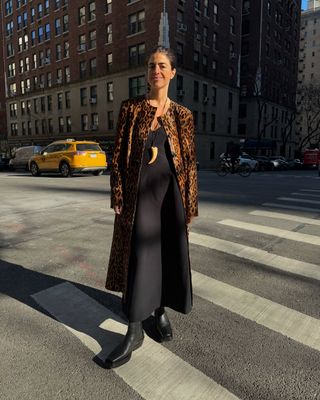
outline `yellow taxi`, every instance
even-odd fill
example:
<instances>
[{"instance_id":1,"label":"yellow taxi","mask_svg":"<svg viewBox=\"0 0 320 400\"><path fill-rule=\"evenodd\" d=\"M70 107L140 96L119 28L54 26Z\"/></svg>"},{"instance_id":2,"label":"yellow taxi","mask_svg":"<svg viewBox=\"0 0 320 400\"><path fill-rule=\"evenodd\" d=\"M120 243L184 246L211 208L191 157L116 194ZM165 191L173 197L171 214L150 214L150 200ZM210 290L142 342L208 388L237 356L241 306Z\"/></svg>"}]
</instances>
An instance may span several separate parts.
<instances>
[{"instance_id":1,"label":"yellow taxi","mask_svg":"<svg viewBox=\"0 0 320 400\"><path fill-rule=\"evenodd\" d=\"M33 176L38 176L43 172L59 172L64 177L70 176L74 173L80 172L83 173L91 173L94 175L101 175L107 168L107 162L105 152L100 148L99 144L93 141L77 141L73 139L66 139L53 142L46 147L42 149L40 153L31 157L29 161L29 169Z\"/></svg>"}]
</instances>

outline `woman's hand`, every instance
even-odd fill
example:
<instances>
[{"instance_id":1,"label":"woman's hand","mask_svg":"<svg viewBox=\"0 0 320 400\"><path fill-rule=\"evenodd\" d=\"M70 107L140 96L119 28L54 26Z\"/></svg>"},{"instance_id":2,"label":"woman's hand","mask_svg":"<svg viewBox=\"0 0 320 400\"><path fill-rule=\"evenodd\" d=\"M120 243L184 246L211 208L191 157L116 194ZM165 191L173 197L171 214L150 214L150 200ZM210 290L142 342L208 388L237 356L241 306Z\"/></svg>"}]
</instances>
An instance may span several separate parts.
<instances>
[{"instance_id":1,"label":"woman's hand","mask_svg":"<svg viewBox=\"0 0 320 400\"><path fill-rule=\"evenodd\" d=\"M122 206L114 206L114 212L117 214L121 214L122 210Z\"/></svg>"}]
</instances>

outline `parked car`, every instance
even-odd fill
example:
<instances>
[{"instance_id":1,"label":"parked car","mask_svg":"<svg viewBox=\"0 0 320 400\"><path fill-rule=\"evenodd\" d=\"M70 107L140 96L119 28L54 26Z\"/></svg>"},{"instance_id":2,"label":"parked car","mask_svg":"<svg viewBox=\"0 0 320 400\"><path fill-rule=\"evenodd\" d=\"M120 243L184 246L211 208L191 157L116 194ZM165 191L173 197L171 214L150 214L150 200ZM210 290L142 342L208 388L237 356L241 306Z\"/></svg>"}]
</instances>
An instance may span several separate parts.
<instances>
[{"instance_id":1,"label":"parked car","mask_svg":"<svg viewBox=\"0 0 320 400\"><path fill-rule=\"evenodd\" d=\"M257 170L258 168L258 161L253 158L253 157L248 154L244 153L242 153L239 157L239 163L242 164L246 163L247 164L250 166L251 170Z\"/></svg>"},{"instance_id":2,"label":"parked car","mask_svg":"<svg viewBox=\"0 0 320 400\"><path fill-rule=\"evenodd\" d=\"M6 157L1 155L0 158L0 171L3 170L8 170L9 168L9 164L10 158Z\"/></svg>"},{"instance_id":3,"label":"parked car","mask_svg":"<svg viewBox=\"0 0 320 400\"><path fill-rule=\"evenodd\" d=\"M282 170L286 170L289 168L288 163L284 157L282 156L269 156L270 160L273 162L275 170L276 169Z\"/></svg>"},{"instance_id":4,"label":"parked car","mask_svg":"<svg viewBox=\"0 0 320 400\"><path fill-rule=\"evenodd\" d=\"M289 159L287 160L288 166L291 169L300 169L304 167L303 162L299 159Z\"/></svg>"},{"instance_id":5,"label":"parked car","mask_svg":"<svg viewBox=\"0 0 320 400\"><path fill-rule=\"evenodd\" d=\"M259 171L270 170L274 170L274 166L273 162L268 158L270 157L264 156L255 156L255 158L258 162L258 169Z\"/></svg>"},{"instance_id":6,"label":"parked car","mask_svg":"<svg viewBox=\"0 0 320 400\"><path fill-rule=\"evenodd\" d=\"M39 154L32 157L29 162L29 167L33 176L37 176L44 172L60 172L62 176L67 177L77 172L86 173L91 173L94 175L101 175L107 168L107 164L105 152L101 148L98 143L91 141L76 141L72 139L67 139L65 140L55 141L43 149Z\"/></svg>"},{"instance_id":7,"label":"parked car","mask_svg":"<svg viewBox=\"0 0 320 400\"><path fill-rule=\"evenodd\" d=\"M23 169L28 170L29 168L29 161L32 156L39 153L40 152L42 147L38 146L34 145L36 146L27 146L21 147L15 150L14 155L14 157L10 159L9 164L10 168L13 169Z\"/></svg>"}]
</instances>

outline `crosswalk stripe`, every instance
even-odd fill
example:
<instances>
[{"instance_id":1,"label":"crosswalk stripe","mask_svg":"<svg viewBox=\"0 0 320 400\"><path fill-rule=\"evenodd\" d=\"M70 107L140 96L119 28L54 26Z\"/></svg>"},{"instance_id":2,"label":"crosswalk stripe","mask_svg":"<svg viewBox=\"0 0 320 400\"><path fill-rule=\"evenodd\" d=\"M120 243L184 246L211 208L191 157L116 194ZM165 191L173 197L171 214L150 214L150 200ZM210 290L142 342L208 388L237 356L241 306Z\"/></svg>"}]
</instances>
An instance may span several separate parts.
<instances>
[{"instance_id":1,"label":"crosswalk stripe","mask_svg":"<svg viewBox=\"0 0 320 400\"><path fill-rule=\"evenodd\" d=\"M265 202L267 203L263 203L262 206L267 207L278 208L283 209L287 209L301 211L311 212L320 213L320 208L305 207L299 206L282 204L278 203L271 203Z\"/></svg>"},{"instance_id":2,"label":"crosswalk stripe","mask_svg":"<svg viewBox=\"0 0 320 400\"><path fill-rule=\"evenodd\" d=\"M280 237L286 239L292 240L315 245L320 245L320 237L313 235L306 234L295 232L285 230L267 226L248 223L240 221L229 219L224 220L216 222L223 225L229 226L240 229L242 229L269 235Z\"/></svg>"},{"instance_id":3,"label":"crosswalk stripe","mask_svg":"<svg viewBox=\"0 0 320 400\"><path fill-rule=\"evenodd\" d=\"M312 204L316 204L316 205L320 204L320 201L315 200L301 199L286 197L278 197L277 200L286 201L294 202L298 202Z\"/></svg>"},{"instance_id":4,"label":"crosswalk stripe","mask_svg":"<svg viewBox=\"0 0 320 400\"><path fill-rule=\"evenodd\" d=\"M300 189L300 191L307 192L311 192L320 193L320 189Z\"/></svg>"},{"instance_id":5,"label":"crosswalk stripe","mask_svg":"<svg viewBox=\"0 0 320 400\"><path fill-rule=\"evenodd\" d=\"M320 198L320 194L316 194L306 193L293 192L292 194L291 192L291 195L302 196L307 196L311 197Z\"/></svg>"},{"instance_id":6,"label":"crosswalk stripe","mask_svg":"<svg viewBox=\"0 0 320 400\"><path fill-rule=\"evenodd\" d=\"M256 248L242 245L238 243L227 241L206 235L193 232L190 232L189 237L190 243L194 244L229 254L241 258L265 265L275 269L306 277L320 281L320 265L305 262L281 256Z\"/></svg>"},{"instance_id":7,"label":"crosswalk stripe","mask_svg":"<svg viewBox=\"0 0 320 400\"><path fill-rule=\"evenodd\" d=\"M146 400L210 400L214 399L225 400L239 400L237 397L204 374L161 345L146 336L142 347L133 353L132 361L113 370L121 378ZM95 354L102 360L122 340L126 330L126 326L120 318L70 283L66 282L37 293L32 296L37 302L76 336Z\"/></svg>"},{"instance_id":8,"label":"crosswalk stripe","mask_svg":"<svg viewBox=\"0 0 320 400\"><path fill-rule=\"evenodd\" d=\"M266 217L270 218L288 220L296 222L314 225L319 225L320 227L320 220L318 219L314 219L305 217L301 217L296 215L292 215L274 212L260 210L256 210L249 213L250 215Z\"/></svg>"},{"instance_id":9,"label":"crosswalk stripe","mask_svg":"<svg viewBox=\"0 0 320 400\"><path fill-rule=\"evenodd\" d=\"M320 352L320 320L309 316L248 292L219 281L197 272L193 272L193 288L196 295L221 307L279 333L316 350Z\"/></svg>"}]
</instances>

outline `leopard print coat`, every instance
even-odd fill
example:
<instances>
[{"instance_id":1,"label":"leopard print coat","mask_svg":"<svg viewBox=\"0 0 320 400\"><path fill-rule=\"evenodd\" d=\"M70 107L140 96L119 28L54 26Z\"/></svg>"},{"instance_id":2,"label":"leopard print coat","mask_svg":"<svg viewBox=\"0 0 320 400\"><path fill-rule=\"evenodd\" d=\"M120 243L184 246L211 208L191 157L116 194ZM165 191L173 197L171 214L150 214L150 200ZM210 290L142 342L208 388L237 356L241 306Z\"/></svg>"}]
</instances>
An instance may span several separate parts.
<instances>
[{"instance_id":1,"label":"leopard print coat","mask_svg":"<svg viewBox=\"0 0 320 400\"><path fill-rule=\"evenodd\" d=\"M122 206L122 213L115 216L114 229L106 283L107 290L122 292L125 298L127 281L131 239L134 221L141 164L145 145L157 107L150 106L144 96L124 101L121 106L117 126L117 133L113 158L113 163L110 180L111 192L111 207ZM190 110L172 101L165 115L161 117L162 124L167 134L178 183L185 211L187 225L192 218L198 215L198 197L194 129L193 116Z\"/></svg>"}]
</instances>

